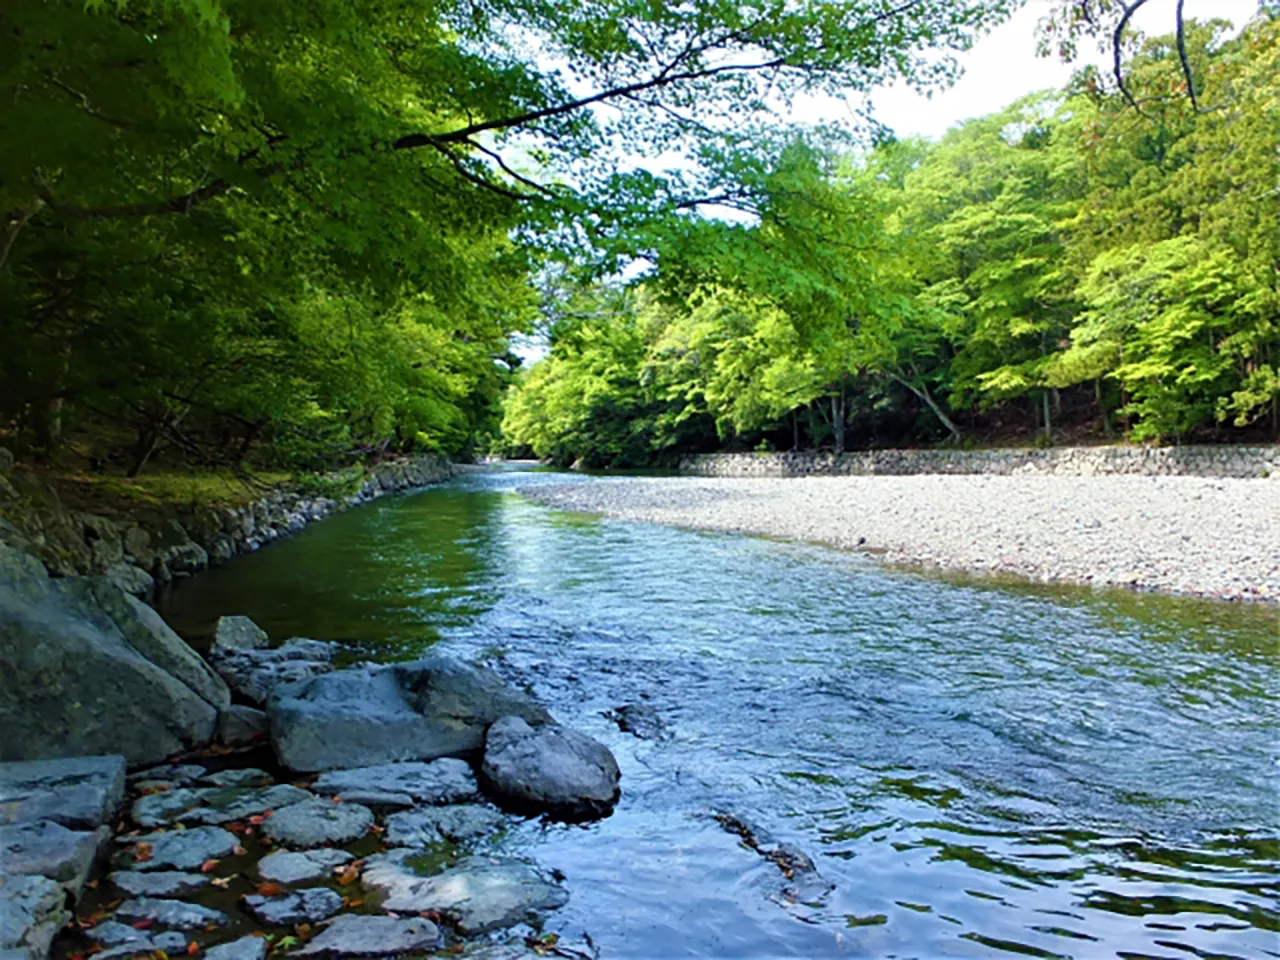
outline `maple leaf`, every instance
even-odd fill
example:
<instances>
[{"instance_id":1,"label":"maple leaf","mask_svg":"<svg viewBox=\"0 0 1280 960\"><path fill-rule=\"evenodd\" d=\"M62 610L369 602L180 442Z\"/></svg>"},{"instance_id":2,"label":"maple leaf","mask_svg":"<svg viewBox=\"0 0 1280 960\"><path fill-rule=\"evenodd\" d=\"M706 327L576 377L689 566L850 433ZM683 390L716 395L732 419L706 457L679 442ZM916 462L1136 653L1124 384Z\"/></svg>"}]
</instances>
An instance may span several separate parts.
<instances>
[{"instance_id":1,"label":"maple leaf","mask_svg":"<svg viewBox=\"0 0 1280 960\"><path fill-rule=\"evenodd\" d=\"M135 844L133 855L135 860L139 862L145 862L153 859L153 845L150 843L143 842Z\"/></svg>"},{"instance_id":2,"label":"maple leaf","mask_svg":"<svg viewBox=\"0 0 1280 960\"><path fill-rule=\"evenodd\" d=\"M189 955L194 955L199 952L199 945L196 941L192 941L187 944L186 953Z\"/></svg>"},{"instance_id":3,"label":"maple leaf","mask_svg":"<svg viewBox=\"0 0 1280 960\"><path fill-rule=\"evenodd\" d=\"M220 861L217 859L208 859L201 864L200 871L202 873L209 873L215 870L218 866Z\"/></svg>"},{"instance_id":4,"label":"maple leaf","mask_svg":"<svg viewBox=\"0 0 1280 960\"><path fill-rule=\"evenodd\" d=\"M271 882L266 882L259 885L256 891L259 896L270 897L277 896L283 893L283 888L279 883Z\"/></svg>"},{"instance_id":5,"label":"maple leaf","mask_svg":"<svg viewBox=\"0 0 1280 960\"><path fill-rule=\"evenodd\" d=\"M233 847L232 853L236 856L245 856L248 852L246 848L238 844Z\"/></svg>"}]
</instances>

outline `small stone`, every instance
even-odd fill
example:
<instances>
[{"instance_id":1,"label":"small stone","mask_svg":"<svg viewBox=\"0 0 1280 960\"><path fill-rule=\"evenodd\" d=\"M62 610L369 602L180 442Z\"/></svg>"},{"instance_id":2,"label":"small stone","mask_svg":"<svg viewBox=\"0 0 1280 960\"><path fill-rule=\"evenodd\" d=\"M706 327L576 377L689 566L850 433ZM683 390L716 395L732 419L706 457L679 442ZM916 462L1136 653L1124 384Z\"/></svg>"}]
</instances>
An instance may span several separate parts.
<instances>
[{"instance_id":1,"label":"small stone","mask_svg":"<svg viewBox=\"0 0 1280 960\"><path fill-rule=\"evenodd\" d=\"M523 860L471 857L440 873L425 877L418 874L412 862L420 854L408 848L388 852L369 859L362 880L365 887L379 893L384 910L412 912L436 911L451 917L460 933L468 935L517 924L540 911L559 908L567 902L568 896L564 889L548 880L531 864Z\"/></svg>"},{"instance_id":2,"label":"small stone","mask_svg":"<svg viewBox=\"0 0 1280 960\"><path fill-rule=\"evenodd\" d=\"M351 842L363 836L374 822L373 814L368 808L357 804L347 804L314 798L276 810L264 822L262 828L265 834L275 842L297 847L312 847Z\"/></svg>"},{"instance_id":3,"label":"small stone","mask_svg":"<svg viewBox=\"0 0 1280 960\"><path fill-rule=\"evenodd\" d=\"M259 936L246 936L237 940L215 946L208 949L205 954L206 960L265 960L267 947L267 941L265 937Z\"/></svg>"},{"instance_id":4,"label":"small stone","mask_svg":"<svg viewBox=\"0 0 1280 960\"><path fill-rule=\"evenodd\" d=\"M214 650L253 650L265 648L269 645L269 638L266 632L247 616L224 616L219 618L216 624L213 645Z\"/></svg>"},{"instance_id":5,"label":"small stone","mask_svg":"<svg viewBox=\"0 0 1280 960\"><path fill-rule=\"evenodd\" d=\"M353 855L341 849L322 848L300 852L279 851L264 857L258 864L258 872L263 879L285 884L290 884L327 876L337 867L345 865L354 859Z\"/></svg>"},{"instance_id":6,"label":"small stone","mask_svg":"<svg viewBox=\"0 0 1280 960\"><path fill-rule=\"evenodd\" d=\"M131 957L142 954L149 955L159 951L176 956L185 952L187 945L187 936L175 931L152 934L119 924L113 925L131 931L135 936L121 942L115 946L94 954L95 960L111 960L115 958ZM98 924L99 928L108 924Z\"/></svg>"},{"instance_id":7,"label":"small stone","mask_svg":"<svg viewBox=\"0 0 1280 960\"><path fill-rule=\"evenodd\" d=\"M390 846L424 847L445 841L463 842L499 832L506 824L506 819L500 812L485 806L474 804L413 810L388 816L384 838Z\"/></svg>"},{"instance_id":8,"label":"small stone","mask_svg":"<svg viewBox=\"0 0 1280 960\"><path fill-rule=\"evenodd\" d=\"M323 794L340 794L346 796L353 791L375 791L408 796L421 803L448 804L476 799L479 795L479 788L471 767L464 761L454 758L444 758L429 762L400 762L328 772L321 775L312 786L315 792Z\"/></svg>"},{"instance_id":9,"label":"small stone","mask_svg":"<svg viewBox=\"0 0 1280 960\"><path fill-rule=\"evenodd\" d=\"M245 746L268 735L269 722L266 713L256 708L240 704L233 704L220 711L218 721L218 739L227 746Z\"/></svg>"},{"instance_id":10,"label":"small stone","mask_svg":"<svg viewBox=\"0 0 1280 960\"><path fill-rule=\"evenodd\" d=\"M239 769L228 769L205 775L200 778L200 783L216 786L235 786L258 785L271 781L271 775L266 771L256 768L241 768Z\"/></svg>"},{"instance_id":11,"label":"small stone","mask_svg":"<svg viewBox=\"0 0 1280 960\"><path fill-rule=\"evenodd\" d=\"M131 818L142 827L156 827L176 823L214 825L231 822L303 801L312 797L308 791L289 785L278 784L262 788L227 787L185 788L144 796L135 801L131 810Z\"/></svg>"},{"instance_id":12,"label":"small stone","mask_svg":"<svg viewBox=\"0 0 1280 960\"><path fill-rule=\"evenodd\" d=\"M239 843L235 835L220 827L206 826L149 834L127 839L129 847L117 858L131 862L133 869L146 871L169 870L195 871L199 869L205 861L230 855ZM145 851L146 857L140 859L139 854Z\"/></svg>"},{"instance_id":13,"label":"small stone","mask_svg":"<svg viewBox=\"0 0 1280 960\"><path fill-rule=\"evenodd\" d=\"M150 922L163 927L185 930L202 929L210 924L221 926L230 923L230 918L220 911L178 900L141 897L121 904L115 912L114 917L127 923Z\"/></svg>"},{"instance_id":14,"label":"small stone","mask_svg":"<svg viewBox=\"0 0 1280 960\"><path fill-rule=\"evenodd\" d=\"M209 878L203 874L178 871L162 871L144 872L136 870L112 872L109 876L110 881L121 890L131 896L158 897L171 897L188 895L199 891L209 885Z\"/></svg>"},{"instance_id":15,"label":"small stone","mask_svg":"<svg viewBox=\"0 0 1280 960\"><path fill-rule=\"evenodd\" d=\"M244 897L244 903L249 910L264 923L281 926L304 922L312 923L327 919L340 911L344 904L342 895L333 890L321 886L296 891L283 896L271 897L252 895Z\"/></svg>"},{"instance_id":16,"label":"small stone","mask_svg":"<svg viewBox=\"0 0 1280 960\"><path fill-rule=\"evenodd\" d=\"M386 957L435 949L441 941L440 932L436 925L425 919L405 919L383 916L344 914L335 919L331 924L293 956L370 957Z\"/></svg>"},{"instance_id":17,"label":"small stone","mask_svg":"<svg viewBox=\"0 0 1280 960\"><path fill-rule=\"evenodd\" d=\"M206 773L206 768L191 764L169 764L149 768L130 774L128 778L129 785L135 789L142 789L145 784L155 783L181 786L193 784Z\"/></svg>"}]
</instances>

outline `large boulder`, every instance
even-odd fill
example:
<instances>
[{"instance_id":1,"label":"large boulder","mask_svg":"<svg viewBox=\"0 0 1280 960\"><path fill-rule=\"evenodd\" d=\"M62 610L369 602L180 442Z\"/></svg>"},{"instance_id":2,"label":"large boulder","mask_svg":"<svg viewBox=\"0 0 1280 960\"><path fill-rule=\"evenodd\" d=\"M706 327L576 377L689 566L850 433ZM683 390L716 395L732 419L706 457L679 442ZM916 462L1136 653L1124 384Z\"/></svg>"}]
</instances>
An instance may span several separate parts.
<instances>
[{"instance_id":1,"label":"large boulder","mask_svg":"<svg viewBox=\"0 0 1280 960\"><path fill-rule=\"evenodd\" d=\"M0 731L0 761L113 753L122 754L132 766L153 763L211 740L217 720L217 706L206 696L225 704L226 689L160 620L109 581L92 577L51 580L35 559L12 556L17 552L0 546Z\"/></svg>"},{"instance_id":2,"label":"large boulder","mask_svg":"<svg viewBox=\"0 0 1280 960\"><path fill-rule=\"evenodd\" d=\"M498 797L517 809L543 811L569 819L584 819L605 815L617 800L620 773L614 756L604 745L577 731L556 724L532 728L520 717L506 716L493 723L487 734L482 774Z\"/></svg>"},{"instance_id":3,"label":"large boulder","mask_svg":"<svg viewBox=\"0 0 1280 960\"><path fill-rule=\"evenodd\" d=\"M47 819L74 829L91 830L113 821L123 802L125 789L125 760L118 756L90 756L61 759L0 764L0 824L15 824Z\"/></svg>"},{"instance_id":4,"label":"large boulder","mask_svg":"<svg viewBox=\"0 0 1280 960\"><path fill-rule=\"evenodd\" d=\"M508 686L496 673L441 657L429 657L420 660L384 666L369 666L338 671L277 689L268 702L272 741L281 764L293 770L308 772L358 767L374 763L467 756L480 752L488 726L503 715L514 715L534 725L552 722L548 712L527 695Z\"/></svg>"},{"instance_id":5,"label":"large boulder","mask_svg":"<svg viewBox=\"0 0 1280 960\"><path fill-rule=\"evenodd\" d=\"M47 956L53 938L71 917L66 908L66 895L59 883L44 877L0 872L0 953L8 957L10 951L17 955L36 960Z\"/></svg>"},{"instance_id":6,"label":"large boulder","mask_svg":"<svg viewBox=\"0 0 1280 960\"><path fill-rule=\"evenodd\" d=\"M269 635L249 617L240 615L220 616L215 626L213 649L219 652L230 650L256 650L269 646Z\"/></svg>"}]
</instances>

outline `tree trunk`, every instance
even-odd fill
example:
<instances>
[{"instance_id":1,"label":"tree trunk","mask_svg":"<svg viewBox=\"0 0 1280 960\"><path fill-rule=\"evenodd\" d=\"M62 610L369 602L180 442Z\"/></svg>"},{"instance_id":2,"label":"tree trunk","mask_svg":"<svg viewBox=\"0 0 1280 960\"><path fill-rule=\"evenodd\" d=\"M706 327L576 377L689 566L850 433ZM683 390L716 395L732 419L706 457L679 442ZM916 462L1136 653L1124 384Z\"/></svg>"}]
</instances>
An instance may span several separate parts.
<instances>
[{"instance_id":1,"label":"tree trunk","mask_svg":"<svg viewBox=\"0 0 1280 960\"><path fill-rule=\"evenodd\" d=\"M1042 390L1042 400L1044 427L1044 435L1047 442L1051 442L1052 438L1050 408L1050 400L1049 389Z\"/></svg>"},{"instance_id":2,"label":"tree trunk","mask_svg":"<svg viewBox=\"0 0 1280 960\"><path fill-rule=\"evenodd\" d=\"M960 430L941 408L931 395L926 386L918 387L906 378L896 373L890 373L891 379L905 387L925 403L949 432L952 440L958 443L962 440L962 434Z\"/></svg>"},{"instance_id":3,"label":"tree trunk","mask_svg":"<svg viewBox=\"0 0 1280 960\"><path fill-rule=\"evenodd\" d=\"M800 434L798 410L792 410L793 443L791 451L796 452L800 450Z\"/></svg>"}]
</instances>

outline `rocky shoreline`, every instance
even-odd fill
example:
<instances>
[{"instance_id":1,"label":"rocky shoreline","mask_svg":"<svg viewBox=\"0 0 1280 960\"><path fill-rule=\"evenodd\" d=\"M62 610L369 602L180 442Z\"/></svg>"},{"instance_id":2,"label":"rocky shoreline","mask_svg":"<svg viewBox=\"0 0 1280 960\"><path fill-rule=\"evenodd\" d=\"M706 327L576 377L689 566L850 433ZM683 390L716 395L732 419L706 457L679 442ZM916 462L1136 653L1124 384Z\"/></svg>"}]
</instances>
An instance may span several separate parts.
<instances>
[{"instance_id":1,"label":"rocky shoreline","mask_svg":"<svg viewBox=\"0 0 1280 960\"><path fill-rule=\"evenodd\" d=\"M556 721L537 701L485 668L439 657L335 668L338 644L296 637L276 645L246 617L221 618L207 662L182 642L153 610L105 578L51 578L35 558L0 546L0 727L0 854L0 960L42 960L46 957L206 955L214 960L261 960L270 956L387 957L438 951L492 960L591 955L537 936L537 918L567 902L563 881L527 859L501 855L493 845L516 820L530 815L581 821L607 815L619 797L619 767L607 747Z\"/></svg>"},{"instance_id":2,"label":"rocky shoreline","mask_svg":"<svg viewBox=\"0 0 1280 960\"><path fill-rule=\"evenodd\" d=\"M532 500L554 508L690 528L769 536L870 552L889 562L970 572L1011 574L1028 579L1147 590L1231 600L1280 602L1280 486L1271 479L1215 479L1179 476L1065 476L927 475L727 479L697 478L609 478L590 483L532 487L521 491Z\"/></svg>"},{"instance_id":3,"label":"rocky shoreline","mask_svg":"<svg viewBox=\"0 0 1280 960\"><path fill-rule=\"evenodd\" d=\"M104 576L133 596L149 597L156 588L261 548L332 514L386 495L441 482L453 476L453 465L447 458L433 454L390 460L371 466L364 475L338 473L326 478L331 486L350 490L329 496L292 489L273 489L254 502L238 507L199 506L177 509L163 516L109 516L70 510L53 501L17 512L7 509L22 499L7 475L13 469L12 456L0 448L0 543L37 556L53 576ZM21 513L12 521L4 518L9 513Z\"/></svg>"}]
</instances>

